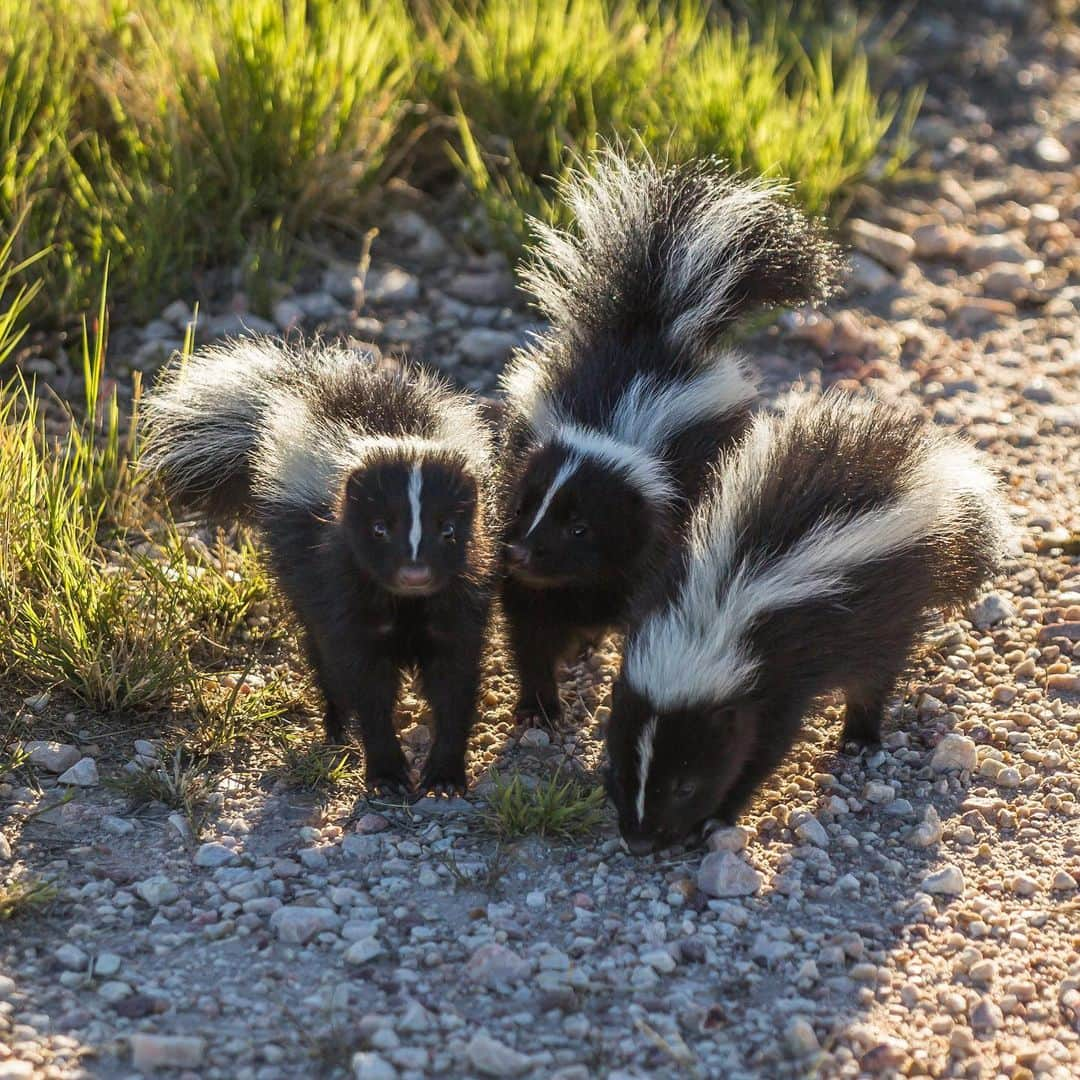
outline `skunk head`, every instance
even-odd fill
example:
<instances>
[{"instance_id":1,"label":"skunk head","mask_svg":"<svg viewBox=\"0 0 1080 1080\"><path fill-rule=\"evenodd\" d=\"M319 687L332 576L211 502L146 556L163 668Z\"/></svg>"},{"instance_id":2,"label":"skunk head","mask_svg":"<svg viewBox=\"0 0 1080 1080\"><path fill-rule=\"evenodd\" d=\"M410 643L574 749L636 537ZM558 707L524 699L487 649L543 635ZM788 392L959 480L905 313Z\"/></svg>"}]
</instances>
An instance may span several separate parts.
<instances>
[{"instance_id":1,"label":"skunk head","mask_svg":"<svg viewBox=\"0 0 1080 1080\"><path fill-rule=\"evenodd\" d=\"M660 712L620 677L614 689L606 737L608 758L607 790L618 812L620 833L633 854L646 854L684 841L719 810L747 760L753 745L756 719L753 707L742 704L699 705Z\"/></svg>"},{"instance_id":2,"label":"skunk head","mask_svg":"<svg viewBox=\"0 0 1080 1080\"><path fill-rule=\"evenodd\" d=\"M555 443L537 448L527 460L515 487L510 507L511 517L505 536L504 556L507 573L523 583L537 588L582 585L611 585L632 575L660 528L657 511L629 478L602 460L573 452Z\"/></svg>"},{"instance_id":3,"label":"skunk head","mask_svg":"<svg viewBox=\"0 0 1080 1080\"><path fill-rule=\"evenodd\" d=\"M405 596L424 596L436 593L467 569L477 518L478 491L476 481L460 459L451 454L398 452L391 446L384 452L372 456L349 474L345 487L340 518L355 562L388 591Z\"/></svg>"}]
</instances>

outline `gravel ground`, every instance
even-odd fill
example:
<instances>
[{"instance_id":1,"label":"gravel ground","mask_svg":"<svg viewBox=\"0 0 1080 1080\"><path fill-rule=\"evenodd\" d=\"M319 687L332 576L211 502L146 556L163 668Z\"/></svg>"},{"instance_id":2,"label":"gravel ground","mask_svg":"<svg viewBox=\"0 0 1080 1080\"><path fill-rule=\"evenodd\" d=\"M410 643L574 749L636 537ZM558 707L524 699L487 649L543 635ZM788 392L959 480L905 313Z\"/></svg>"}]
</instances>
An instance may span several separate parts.
<instances>
[{"instance_id":1,"label":"gravel ground","mask_svg":"<svg viewBox=\"0 0 1080 1080\"><path fill-rule=\"evenodd\" d=\"M268 1080L326 1075L384 1078L515 1076L572 1078L862 1076L1074 1077L1080 1075L1080 482L1080 183L1080 34L1072 27L1013 35L996 5L989 16L920 15L916 73L930 81L916 177L898 193L861 198L848 237L857 253L849 293L822 314L793 313L750 344L771 393L837 381L910 403L978 440L1006 474L1024 551L976 608L941 626L896 704L883 748L854 760L837 754L838 720L828 704L738 827L712 835L711 850L634 860L622 853L611 821L593 838L571 844L532 839L501 850L479 825L491 760L538 775L562 762L592 773L616 649L605 645L567 674L566 689L580 724L565 736L513 735L507 719L512 687L496 655L477 741L477 785L468 800L425 800L410 808L314 798L259 777L226 778L213 796L207 829L196 842L166 809L134 812L103 781L121 759L152 760L145 729L98 738L91 717L65 717L62 746L36 750L41 791L0 784L0 876L28 870L61 882L59 900L42 914L0 926L0 1077L144 1077L161 1065L184 1077ZM380 241L359 317L352 271L335 266L274 306L277 326L314 325L404 348L482 389L530 325L500 258L461 260L418 207L396 211ZM147 328L114 336L117 353L148 369L174 343L187 312L180 303ZM238 299L205 321L210 333L260 325ZM27 364L63 385L63 358L44 356Z\"/></svg>"}]
</instances>

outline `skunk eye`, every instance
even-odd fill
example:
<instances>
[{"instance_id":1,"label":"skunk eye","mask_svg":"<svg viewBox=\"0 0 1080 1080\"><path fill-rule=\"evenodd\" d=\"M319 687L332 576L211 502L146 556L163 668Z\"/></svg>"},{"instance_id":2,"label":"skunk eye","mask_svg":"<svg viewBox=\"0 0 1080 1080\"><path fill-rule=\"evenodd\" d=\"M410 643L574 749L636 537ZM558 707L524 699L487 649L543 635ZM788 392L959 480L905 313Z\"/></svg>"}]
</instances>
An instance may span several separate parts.
<instances>
[{"instance_id":1,"label":"skunk eye","mask_svg":"<svg viewBox=\"0 0 1080 1080\"><path fill-rule=\"evenodd\" d=\"M697 790L697 783L692 780L687 780L682 782L675 788L674 797L677 801L685 801L693 797Z\"/></svg>"},{"instance_id":2,"label":"skunk eye","mask_svg":"<svg viewBox=\"0 0 1080 1080\"><path fill-rule=\"evenodd\" d=\"M377 539L386 539L389 533L389 529L387 524L384 520L380 519L373 522L371 527L372 535Z\"/></svg>"},{"instance_id":3,"label":"skunk eye","mask_svg":"<svg viewBox=\"0 0 1080 1080\"><path fill-rule=\"evenodd\" d=\"M576 538L584 537L588 532L588 526L584 523L575 523L571 528L571 535Z\"/></svg>"},{"instance_id":4,"label":"skunk eye","mask_svg":"<svg viewBox=\"0 0 1080 1080\"><path fill-rule=\"evenodd\" d=\"M441 528L441 538L445 541L449 541L455 538L456 532L454 522L444 522Z\"/></svg>"}]
</instances>

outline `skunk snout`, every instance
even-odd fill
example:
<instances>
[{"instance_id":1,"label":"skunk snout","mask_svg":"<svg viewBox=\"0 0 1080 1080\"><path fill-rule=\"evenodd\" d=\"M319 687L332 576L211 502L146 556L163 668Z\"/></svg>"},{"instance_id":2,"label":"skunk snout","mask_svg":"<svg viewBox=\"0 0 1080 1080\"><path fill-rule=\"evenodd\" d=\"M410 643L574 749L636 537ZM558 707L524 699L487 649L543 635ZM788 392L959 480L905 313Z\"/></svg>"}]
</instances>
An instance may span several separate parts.
<instances>
[{"instance_id":1,"label":"skunk snout","mask_svg":"<svg viewBox=\"0 0 1080 1080\"><path fill-rule=\"evenodd\" d=\"M421 563L409 563L399 569L396 576L397 584L402 588L410 590L419 590L429 587L434 579L430 567Z\"/></svg>"},{"instance_id":2,"label":"skunk snout","mask_svg":"<svg viewBox=\"0 0 1080 1080\"><path fill-rule=\"evenodd\" d=\"M531 559L531 551L524 545L516 543L511 543L506 546L505 554L508 565L512 567L522 569L527 567Z\"/></svg>"},{"instance_id":3,"label":"skunk snout","mask_svg":"<svg viewBox=\"0 0 1080 1080\"><path fill-rule=\"evenodd\" d=\"M631 854L637 856L643 856L651 853L654 849L655 845L653 839L647 836L640 835L623 838Z\"/></svg>"}]
</instances>

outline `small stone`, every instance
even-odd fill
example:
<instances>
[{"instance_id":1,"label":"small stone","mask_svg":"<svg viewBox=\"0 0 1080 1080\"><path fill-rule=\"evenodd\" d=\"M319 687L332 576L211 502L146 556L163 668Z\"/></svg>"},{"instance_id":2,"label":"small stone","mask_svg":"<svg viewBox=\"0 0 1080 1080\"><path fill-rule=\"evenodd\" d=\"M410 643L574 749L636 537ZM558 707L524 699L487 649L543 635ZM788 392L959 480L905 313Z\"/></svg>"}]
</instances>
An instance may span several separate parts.
<instances>
[{"instance_id":1,"label":"small stone","mask_svg":"<svg viewBox=\"0 0 1080 1080\"><path fill-rule=\"evenodd\" d=\"M1016 768L1010 766L1001 769L997 774L995 778L995 783L1000 787L1007 789L1015 789L1019 787L1021 780L1019 772Z\"/></svg>"},{"instance_id":2,"label":"small stone","mask_svg":"<svg viewBox=\"0 0 1080 1080\"><path fill-rule=\"evenodd\" d=\"M975 270L982 269L997 262L1022 263L1033 257L1023 240L1018 234L1006 233L998 233L973 238L972 242L966 251L966 261L969 268Z\"/></svg>"},{"instance_id":3,"label":"small stone","mask_svg":"<svg viewBox=\"0 0 1080 1080\"><path fill-rule=\"evenodd\" d=\"M1038 885L1037 881L1028 875L1023 873L1017 873L1010 879L1009 884L1010 891L1017 895L1024 896L1032 896L1038 889Z\"/></svg>"},{"instance_id":4,"label":"small stone","mask_svg":"<svg viewBox=\"0 0 1080 1080\"><path fill-rule=\"evenodd\" d=\"M327 909L300 905L287 905L275 911L270 920L271 929L275 931L282 942L290 944L304 944L320 933L337 931L341 925L341 918L331 910Z\"/></svg>"},{"instance_id":5,"label":"small stone","mask_svg":"<svg viewBox=\"0 0 1080 1080\"><path fill-rule=\"evenodd\" d=\"M1071 874L1063 870L1058 870L1054 875L1051 885L1052 891L1063 892L1070 892L1076 890L1078 886L1077 881Z\"/></svg>"},{"instance_id":6,"label":"small stone","mask_svg":"<svg viewBox=\"0 0 1080 1080\"><path fill-rule=\"evenodd\" d=\"M150 907L157 907L170 904L179 898L180 892L176 884L163 875L156 875L135 883L134 890Z\"/></svg>"},{"instance_id":7,"label":"small stone","mask_svg":"<svg viewBox=\"0 0 1080 1080\"><path fill-rule=\"evenodd\" d=\"M524 747L532 747L541 748L550 745L550 735L543 728L534 727L528 728L521 734L519 741L520 745Z\"/></svg>"},{"instance_id":8,"label":"small stone","mask_svg":"<svg viewBox=\"0 0 1080 1080\"><path fill-rule=\"evenodd\" d=\"M348 964L356 966L366 964L384 954L385 950L375 937L367 937L354 942L344 953L344 961Z\"/></svg>"},{"instance_id":9,"label":"small stone","mask_svg":"<svg viewBox=\"0 0 1080 1080\"><path fill-rule=\"evenodd\" d=\"M73 971L82 971L87 967L88 958L86 953L73 944L64 944L55 950L55 957L66 970Z\"/></svg>"},{"instance_id":10,"label":"small stone","mask_svg":"<svg viewBox=\"0 0 1080 1080\"><path fill-rule=\"evenodd\" d=\"M129 1036L132 1053L132 1065L136 1070L147 1071L163 1067L194 1069L202 1065L205 1051L205 1040L199 1037L187 1036L177 1036L137 1033Z\"/></svg>"},{"instance_id":11,"label":"small stone","mask_svg":"<svg viewBox=\"0 0 1080 1080\"><path fill-rule=\"evenodd\" d=\"M519 1075L530 1069L532 1060L527 1056L516 1051L482 1032L477 1032L466 1046L466 1054L473 1068L484 1076L501 1077L511 1077Z\"/></svg>"},{"instance_id":12,"label":"small stone","mask_svg":"<svg viewBox=\"0 0 1080 1080\"><path fill-rule=\"evenodd\" d=\"M879 805L887 805L895 799L895 789L890 785L877 781L869 781L863 788L862 797L868 802Z\"/></svg>"},{"instance_id":13,"label":"small stone","mask_svg":"<svg viewBox=\"0 0 1080 1080\"><path fill-rule=\"evenodd\" d=\"M970 610L969 615L973 624L977 629L985 630L1015 616L1015 608L1007 596L999 592L989 592L973 604Z\"/></svg>"},{"instance_id":14,"label":"small stone","mask_svg":"<svg viewBox=\"0 0 1080 1080\"><path fill-rule=\"evenodd\" d=\"M378 833L386 830L389 826L389 822L387 818L380 814L374 813L367 813L360 817L355 826L355 831L362 835L366 835Z\"/></svg>"},{"instance_id":15,"label":"small stone","mask_svg":"<svg viewBox=\"0 0 1080 1080\"><path fill-rule=\"evenodd\" d=\"M1071 160L1070 150L1055 136L1047 134L1042 136L1036 143L1034 149L1035 157L1044 164L1055 166L1067 165Z\"/></svg>"},{"instance_id":16,"label":"small stone","mask_svg":"<svg viewBox=\"0 0 1080 1080\"><path fill-rule=\"evenodd\" d=\"M963 251L970 241L969 235L961 229L941 224L928 224L917 227L912 234L915 245L915 254L922 259L949 259L954 258Z\"/></svg>"},{"instance_id":17,"label":"small stone","mask_svg":"<svg viewBox=\"0 0 1080 1080\"><path fill-rule=\"evenodd\" d=\"M168 305L160 312L160 319L170 323L178 329L184 330L195 318L192 308L182 300L175 300Z\"/></svg>"},{"instance_id":18,"label":"small stone","mask_svg":"<svg viewBox=\"0 0 1080 1080\"><path fill-rule=\"evenodd\" d=\"M913 831L909 837L909 842L912 846L920 848L927 848L939 843L942 838L942 823L936 810L932 805L928 805L925 811L923 821Z\"/></svg>"},{"instance_id":19,"label":"small stone","mask_svg":"<svg viewBox=\"0 0 1080 1080\"><path fill-rule=\"evenodd\" d=\"M283 333L287 333L303 323L305 315L303 308L293 300L287 298L281 300L274 304L272 311L273 320L277 326Z\"/></svg>"},{"instance_id":20,"label":"small stone","mask_svg":"<svg viewBox=\"0 0 1080 1080\"><path fill-rule=\"evenodd\" d=\"M106 980L97 989L98 995L107 1002L114 1005L131 995L133 991L132 987L126 982L119 980Z\"/></svg>"},{"instance_id":21,"label":"small stone","mask_svg":"<svg viewBox=\"0 0 1080 1080\"><path fill-rule=\"evenodd\" d=\"M541 911L545 909L547 905L547 899L546 894L542 891L530 891L526 896L525 902L527 907L531 910L536 911Z\"/></svg>"},{"instance_id":22,"label":"small stone","mask_svg":"<svg viewBox=\"0 0 1080 1080\"><path fill-rule=\"evenodd\" d=\"M707 840L707 844L711 852L738 852L743 850L747 845L749 833L742 826L719 827L710 833Z\"/></svg>"},{"instance_id":23,"label":"small stone","mask_svg":"<svg viewBox=\"0 0 1080 1080\"><path fill-rule=\"evenodd\" d=\"M979 985L988 985L992 983L996 976L996 966L993 961L984 959L973 964L968 970L968 977L975 983Z\"/></svg>"},{"instance_id":24,"label":"small stone","mask_svg":"<svg viewBox=\"0 0 1080 1080\"><path fill-rule=\"evenodd\" d=\"M803 820L795 829L795 835L800 839L821 848L827 847L829 843L829 837L824 827L818 819L811 816Z\"/></svg>"},{"instance_id":25,"label":"small stone","mask_svg":"<svg viewBox=\"0 0 1080 1080\"><path fill-rule=\"evenodd\" d=\"M945 735L934 751L931 761L931 767L935 772L962 771L974 772L977 764L977 748L975 743L969 736L953 733Z\"/></svg>"},{"instance_id":26,"label":"small stone","mask_svg":"<svg viewBox=\"0 0 1080 1080\"><path fill-rule=\"evenodd\" d=\"M819 1052L820 1046L812 1025L804 1017L796 1016L789 1021L784 1033L785 1041L791 1053L797 1058L808 1057Z\"/></svg>"},{"instance_id":27,"label":"small stone","mask_svg":"<svg viewBox=\"0 0 1080 1080\"><path fill-rule=\"evenodd\" d=\"M223 866L236 860L236 853L230 848L219 842L209 842L201 845L196 853L194 861L197 866L204 868L215 868Z\"/></svg>"},{"instance_id":28,"label":"small stone","mask_svg":"<svg viewBox=\"0 0 1080 1080\"><path fill-rule=\"evenodd\" d=\"M55 774L63 773L79 762L82 756L77 747L53 741L28 741L23 746L23 750L28 756L31 764Z\"/></svg>"},{"instance_id":29,"label":"small stone","mask_svg":"<svg viewBox=\"0 0 1080 1080\"><path fill-rule=\"evenodd\" d=\"M398 267L388 267L369 271L365 281L364 292L366 301L370 303L402 306L414 303L419 299L421 290L419 278Z\"/></svg>"},{"instance_id":30,"label":"small stone","mask_svg":"<svg viewBox=\"0 0 1080 1080\"><path fill-rule=\"evenodd\" d=\"M920 885L920 889L933 895L943 895L957 897L963 896L964 890L964 880L961 870L956 866L951 864L925 876Z\"/></svg>"},{"instance_id":31,"label":"small stone","mask_svg":"<svg viewBox=\"0 0 1080 1080\"><path fill-rule=\"evenodd\" d=\"M763 882L761 874L746 862L731 851L711 852L705 856L699 869L697 881L698 887L706 895L718 898L727 898L753 895L759 891Z\"/></svg>"},{"instance_id":32,"label":"small stone","mask_svg":"<svg viewBox=\"0 0 1080 1080\"><path fill-rule=\"evenodd\" d=\"M97 786L99 782L99 776L96 763L92 757L84 757L58 777L58 783L71 786L90 787Z\"/></svg>"},{"instance_id":33,"label":"small stone","mask_svg":"<svg viewBox=\"0 0 1080 1080\"><path fill-rule=\"evenodd\" d=\"M396 1026L398 1030L410 1034L421 1034L432 1030L436 1022L435 1016L419 1002L414 1000L409 1002Z\"/></svg>"},{"instance_id":34,"label":"small stone","mask_svg":"<svg viewBox=\"0 0 1080 1080\"><path fill-rule=\"evenodd\" d=\"M669 974L676 969L677 964L670 952L664 949L655 949L643 953L640 958L642 962L661 974Z\"/></svg>"},{"instance_id":35,"label":"small stone","mask_svg":"<svg viewBox=\"0 0 1080 1080\"><path fill-rule=\"evenodd\" d=\"M35 1075L35 1067L31 1062L12 1059L0 1061L0 1080L32 1080Z\"/></svg>"},{"instance_id":36,"label":"small stone","mask_svg":"<svg viewBox=\"0 0 1080 1080\"><path fill-rule=\"evenodd\" d=\"M982 285L984 293L989 296L1010 299L1018 299L1034 285L1033 276L1026 264L1002 263L990 265L986 270Z\"/></svg>"},{"instance_id":37,"label":"small stone","mask_svg":"<svg viewBox=\"0 0 1080 1080\"><path fill-rule=\"evenodd\" d=\"M328 866L328 860L325 852L320 847L310 847L299 850L298 857L303 866L311 870L325 870Z\"/></svg>"},{"instance_id":38,"label":"small stone","mask_svg":"<svg viewBox=\"0 0 1080 1080\"><path fill-rule=\"evenodd\" d=\"M853 252L848 259L848 269L847 288L852 293L877 293L897 283L895 277L876 260L859 252Z\"/></svg>"},{"instance_id":39,"label":"small stone","mask_svg":"<svg viewBox=\"0 0 1080 1080\"><path fill-rule=\"evenodd\" d=\"M530 963L502 944L488 944L478 948L469 959L466 969L469 976L473 981L487 985L518 982L530 975L531 967Z\"/></svg>"},{"instance_id":40,"label":"small stone","mask_svg":"<svg viewBox=\"0 0 1080 1080\"><path fill-rule=\"evenodd\" d=\"M370 1051L361 1051L353 1055L352 1066L354 1080L397 1080L398 1072L396 1068L377 1053Z\"/></svg>"},{"instance_id":41,"label":"small stone","mask_svg":"<svg viewBox=\"0 0 1080 1080\"><path fill-rule=\"evenodd\" d=\"M110 977L115 975L120 971L122 964L122 958L114 953L108 952L104 952L99 954L95 957L93 966L94 974L104 977Z\"/></svg>"},{"instance_id":42,"label":"small stone","mask_svg":"<svg viewBox=\"0 0 1080 1080\"><path fill-rule=\"evenodd\" d=\"M862 219L851 219L848 224L853 246L897 273L902 273L915 250L915 242L911 237Z\"/></svg>"},{"instance_id":43,"label":"small stone","mask_svg":"<svg viewBox=\"0 0 1080 1080\"><path fill-rule=\"evenodd\" d=\"M101 820L102 827L108 832L117 836L122 836L129 835L135 831L135 826L130 820L113 815L104 815Z\"/></svg>"},{"instance_id":44,"label":"small stone","mask_svg":"<svg viewBox=\"0 0 1080 1080\"><path fill-rule=\"evenodd\" d=\"M465 272L457 275L446 285L446 292L456 299L469 304L495 306L503 304L511 300L514 294L514 283L512 277L506 272L497 270L484 272Z\"/></svg>"},{"instance_id":45,"label":"small stone","mask_svg":"<svg viewBox=\"0 0 1080 1080\"><path fill-rule=\"evenodd\" d=\"M504 362L510 353L519 343L518 335L507 331L478 327L467 331L458 341L458 347L465 358L474 363L482 365L500 364Z\"/></svg>"},{"instance_id":46,"label":"small stone","mask_svg":"<svg viewBox=\"0 0 1080 1080\"><path fill-rule=\"evenodd\" d=\"M0 861L11 861L13 853L10 843L4 834L0 832Z\"/></svg>"},{"instance_id":47,"label":"small stone","mask_svg":"<svg viewBox=\"0 0 1080 1080\"><path fill-rule=\"evenodd\" d=\"M1004 1017L1001 1009L991 998L983 996L971 1010L970 1021L972 1029L979 1031L986 1031L997 1030L1004 1026Z\"/></svg>"}]
</instances>

